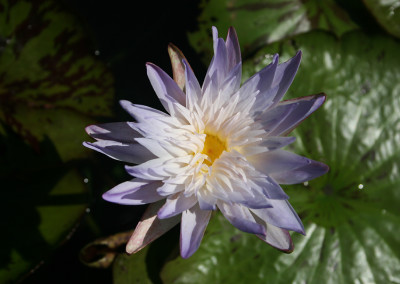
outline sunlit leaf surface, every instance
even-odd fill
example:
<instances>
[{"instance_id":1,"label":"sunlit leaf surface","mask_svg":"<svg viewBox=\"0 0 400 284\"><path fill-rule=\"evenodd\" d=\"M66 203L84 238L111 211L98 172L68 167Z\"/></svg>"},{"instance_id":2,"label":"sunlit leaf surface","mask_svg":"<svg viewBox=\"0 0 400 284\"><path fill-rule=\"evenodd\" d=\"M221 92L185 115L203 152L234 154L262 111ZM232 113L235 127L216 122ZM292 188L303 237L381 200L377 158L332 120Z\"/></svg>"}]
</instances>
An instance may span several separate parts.
<instances>
[{"instance_id":1,"label":"sunlit leaf surface","mask_svg":"<svg viewBox=\"0 0 400 284\"><path fill-rule=\"evenodd\" d=\"M293 151L326 162L332 168L328 174L304 185L288 186L286 190L294 207L300 214L305 224L307 237L293 233L295 249L290 256L274 250L251 235L239 232L219 216L211 221L199 251L187 260L179 258L167 263L162 272L164 283L390 283L400 283L400 175L399 171L400 149L400 61L397 55L400 45L392 39L382 36L369 37L360 33L347 34L339 41L331 35L321 32L312 32L273 45L261 51L244 65L244 74L248 76L268 64L273 53L280 52L283 60L291 57L299 49L303 50L304 57L298 74L286 98L323 92L327 93L327 100L323 107L311 116L291 134L297 137Z\"/></svg>"},{"instance_id":2,"label":"sunlit leaf surface","mask_svg":"<svg viewBox=\"0 0 400 284\"><path fill-rule=\"evenodd\" d=\"M363 0L363 1L371 13L376 19L381 26L388 32L396 37L400 38L400 2L397 0Z\"/></svg>"},{"instance_id":3,"label":"sunlit leaf surface","mask_svg":"<svg viewBox=\"0 0 400 284\"><path fill-rule=\"evenodd\" d=\"M202 0L201 5L202 11L198 19L199 23L198 30L190 33L189 38L194 48L200 53L206 54L207 64L212 55L212 39L210 36L210 27L215 24L221 32L226 31L230 26L234 26L240 36L240 42L242 50L245 55L266 44L280 40L285 37L309 31L315 29L321 29L330 31L339 36L346 32L357 28L357 26L350 18L347 13L332 0L317 1L313 0L221 0Z\"/></svg>"}]
</instances>

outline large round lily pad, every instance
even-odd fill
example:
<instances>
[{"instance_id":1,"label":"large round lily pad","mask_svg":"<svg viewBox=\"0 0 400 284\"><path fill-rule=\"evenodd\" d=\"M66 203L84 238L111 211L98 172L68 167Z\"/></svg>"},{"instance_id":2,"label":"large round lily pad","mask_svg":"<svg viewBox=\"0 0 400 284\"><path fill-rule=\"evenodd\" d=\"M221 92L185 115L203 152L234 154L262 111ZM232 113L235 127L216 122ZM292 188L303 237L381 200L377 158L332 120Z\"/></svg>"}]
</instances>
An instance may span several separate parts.
<instances>
[{"instance_id":1,"label":"large round lily pad","mask_svg":"<svg viewBox=\"0 0 400 284\"><path fill-rule=\"evenodd\" d=\"M178 257L166 264L162 272L164 283L400 283L400 170L399 166L400 156L400 70L399 43L390 38L382 36L369 37L357 32L345 34L339 42L333 35L322 32L312 32L273 45L261 51L244 65L244 73L247 77L266 65L273 53L280 52L283 60L293 56L298 49L302 49L304 55L301 67L285 99L322 92L327 94L327 102L291 134L297 137L292 150L298 153L326 163L332 169L326 175L302 185L286 186L286 190L294 207L304 221L307 235L292 234L295 247L293 254L282 254L251 235L240 232L227 223L220 215L212 219L200 248L191 258L185 260Z\"/></svg>"}]
</instances>

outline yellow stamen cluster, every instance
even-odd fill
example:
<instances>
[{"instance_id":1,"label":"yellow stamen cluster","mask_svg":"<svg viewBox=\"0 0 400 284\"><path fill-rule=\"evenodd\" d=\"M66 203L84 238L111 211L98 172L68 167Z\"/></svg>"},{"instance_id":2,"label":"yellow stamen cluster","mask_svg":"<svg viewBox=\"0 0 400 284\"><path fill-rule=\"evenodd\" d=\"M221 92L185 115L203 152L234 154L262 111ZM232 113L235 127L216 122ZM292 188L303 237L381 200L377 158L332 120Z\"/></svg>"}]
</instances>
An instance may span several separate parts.
<instances>
[{"instance_id":1,"label":"yellow stamen cluster","mask_svg":"<svg viewBox=\"0 0 400 284\"><path fill-rule=\"evenodd\" d=\"M204 160L204 163L209 166L211 166L216 159L219 158L223 151L227 149L226 147L226 143L221 141L217 136L206 134L206 138L204 143L204 147L202 153L203 154L207 155L211 161L207 160Z\"/></svg>"}]
</instances>

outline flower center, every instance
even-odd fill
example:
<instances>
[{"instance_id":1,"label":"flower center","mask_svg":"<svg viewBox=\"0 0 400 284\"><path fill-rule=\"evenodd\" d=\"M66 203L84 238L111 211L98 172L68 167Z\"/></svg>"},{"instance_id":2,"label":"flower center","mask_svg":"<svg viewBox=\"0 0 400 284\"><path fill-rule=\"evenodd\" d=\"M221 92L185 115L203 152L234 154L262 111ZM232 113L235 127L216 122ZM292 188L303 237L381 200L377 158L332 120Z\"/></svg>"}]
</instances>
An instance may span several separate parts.
<instances>
[{"instance_id":1,"label":"flower center","mask_svg":"<svg viewBox=\"0 0 400 284\"><path fill-rule=\"evenodd\" d=\"M204 147L202 153L207 155L211 161L207 160L203 160L205 161L203 162L209 166L211 166L215 160L215 159L219 158L223 151L226 150L226 143L222 142L217 136L206 134L206 138L204 143Z\"/></svg>"}]
</instances>

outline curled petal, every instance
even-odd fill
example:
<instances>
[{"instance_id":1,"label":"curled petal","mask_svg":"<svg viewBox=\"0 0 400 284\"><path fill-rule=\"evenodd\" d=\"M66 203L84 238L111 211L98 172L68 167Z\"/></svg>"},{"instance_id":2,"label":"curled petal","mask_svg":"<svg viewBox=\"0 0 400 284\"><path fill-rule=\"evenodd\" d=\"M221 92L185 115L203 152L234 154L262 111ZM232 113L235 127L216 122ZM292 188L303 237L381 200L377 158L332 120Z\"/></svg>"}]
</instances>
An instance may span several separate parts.
<instances>
[{"instance_id":1,"label":"curled petal","mask_svg":"<svg viewBox=\"0 0 400 284\"><path fill-rule=\"evenodd\" d=\"M180 246L181 255L183 258L187 258L194 254L200 245L202 239L204 235L205 230L209 222L211 215L212 211L206 210L201 210L199 206L196 205L190 209L183 212L182 215L181 225Z\"/></svg>"},{"instance_id":2,"label":"curled petal","mask_svg":"<svg viewBox=\"0 0 400 284\"><path fill-rule=\"evenodd\" d=\"M185 68L182 62L185 58L186 59L181 50L171 43L169 43L168 48L168 52L170 57L173 73L173 78L181 90L184 90L185 86Z\"/></svg>"}]
</instances>

